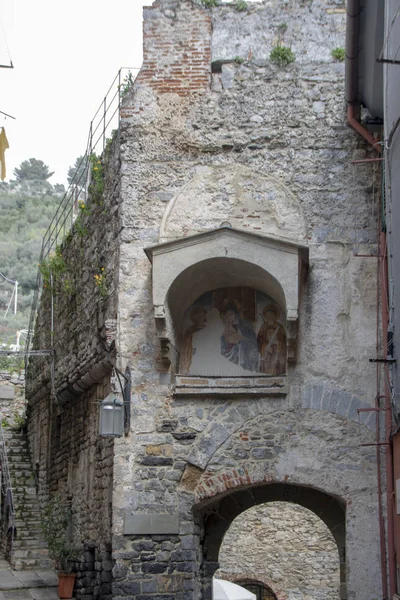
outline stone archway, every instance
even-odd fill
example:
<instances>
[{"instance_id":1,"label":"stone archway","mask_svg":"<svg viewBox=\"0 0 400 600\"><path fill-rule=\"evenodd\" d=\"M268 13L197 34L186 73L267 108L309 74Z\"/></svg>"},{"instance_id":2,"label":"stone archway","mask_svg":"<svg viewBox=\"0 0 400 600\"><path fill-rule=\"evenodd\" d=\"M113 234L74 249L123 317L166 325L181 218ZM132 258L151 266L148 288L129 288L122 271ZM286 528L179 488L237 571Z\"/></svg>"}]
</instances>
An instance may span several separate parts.
<instances>
[{"instance_id":1,"label":"stone archway","mask_svg":"<svg viewBox=\"0 0 400 600\"><path fill-rule=\"evenodd\" d=\"M202 584L202 600L212 600L212 578L219 565L218 559L221 545L225 534L236 517L251 507L275 501L293 502L314 512L327 526L335 539L338 548L340 564L340 596L342 600L347 599L346 578L345 534L346 506L344 500L312 487L284 483L272 482L258 485L250 485L216 497L206 504L195 509L195 516L202 533L202 566L201 570Z\"/></svg>"},{"instance_id":2,"label":"stone archway","mask_svg":"<svg viewBox=\"0 0 400 600\"><path fill-rule=\"evenodd\" d=\"M324 522L315 513L300 505L285 501L274 502L254 506L240 514L233 522L226 533L220 549L219 560L220 567L215 576L246 586L255 586L249 590L256 594L258 600L286 600L290 599L303 600L315 599L336 600L340 599L340 566L338 548L334 537Z\"/></svg>"}]
</instances>

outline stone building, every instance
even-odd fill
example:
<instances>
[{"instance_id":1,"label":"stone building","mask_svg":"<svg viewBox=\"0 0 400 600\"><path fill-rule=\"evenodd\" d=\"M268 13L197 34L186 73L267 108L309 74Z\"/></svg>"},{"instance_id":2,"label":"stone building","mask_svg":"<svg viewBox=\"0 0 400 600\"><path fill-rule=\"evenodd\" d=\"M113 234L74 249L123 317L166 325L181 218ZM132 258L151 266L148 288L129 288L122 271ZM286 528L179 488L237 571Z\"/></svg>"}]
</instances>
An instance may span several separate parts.
<instances>
[{"instance_id":1,"label":"stone building","mask_svg":"<svg viewBox=\"0 0 400 600\"><path fill-rule=\"evenodd\" d=\"M347 124L343 63L333 58L332 49L343 47L346 16L343 0L267 0L262 3L234 3L208 7L196 0L158 0L144 10L144 63L120 110L120 129L98 164L105 182L101 197L95 195L57 251L64 265L43 290L33 348L52 348L52 355L30 358L28 371L29 439L42 503L58 491L71 501L76 517L75 539L82 547L82 562L78 564L76 598L184 600L211 599L211 580L219 565L221 544L234 519L248 509L273 502L294 504L313 512L327 528L336 544L341 599L366 600L380 597L386 575L381 495L377 487L381 458L374 405L382 383L376 365L369 362L379 351L376 260L381 174L377 163L353 163L376 156L374 148ZM112 366L122 374L130 372L130 386L125 385L126 434L116 439L101 438L97 427L101 402L110 393ZM272 589L280 600L290 597L288 590Z\"/></svg>"}]
</instances>

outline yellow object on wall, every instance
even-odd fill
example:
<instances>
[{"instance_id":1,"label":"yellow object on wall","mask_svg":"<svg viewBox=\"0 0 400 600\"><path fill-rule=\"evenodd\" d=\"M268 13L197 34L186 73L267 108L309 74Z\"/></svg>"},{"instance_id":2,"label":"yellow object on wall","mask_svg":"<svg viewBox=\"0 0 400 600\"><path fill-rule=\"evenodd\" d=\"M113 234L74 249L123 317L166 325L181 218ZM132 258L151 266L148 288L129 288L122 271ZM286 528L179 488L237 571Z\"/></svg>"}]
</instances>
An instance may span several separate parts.
<instances>
[{"instance_id":1,"label":"yellow object on wall","mask_svg":"<svg viewBox=\"0 0 400 600\"><path fill-rule=\"evenodd\" d=\"M4 127L3 127L0 133L0 152L1 174L1 178L2 182L5 179L6 175L5 150L9 148L9 144L7 138Z\"/></svg>"}]
</instances>

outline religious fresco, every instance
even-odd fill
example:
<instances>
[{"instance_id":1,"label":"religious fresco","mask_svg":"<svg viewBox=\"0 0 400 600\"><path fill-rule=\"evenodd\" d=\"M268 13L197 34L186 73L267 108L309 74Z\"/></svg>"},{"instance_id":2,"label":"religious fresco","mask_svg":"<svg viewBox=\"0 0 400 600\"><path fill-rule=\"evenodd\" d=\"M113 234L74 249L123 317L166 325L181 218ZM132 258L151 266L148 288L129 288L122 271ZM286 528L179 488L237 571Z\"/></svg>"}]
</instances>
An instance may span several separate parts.
<instances>
[{"instance_id":1,"label":"religious fresco","mask_svg":"<svg viewBox=\"0 0 400 600\"><path fill-rule=\"evenodd\" d=\"M180 374L219 376L280 375L286 373L286 329L284 313L275 301L267 295L247 287L222 288L205 293L185 312L183 324L183 337L180 358Z\"/></svg>"}]
</instances>

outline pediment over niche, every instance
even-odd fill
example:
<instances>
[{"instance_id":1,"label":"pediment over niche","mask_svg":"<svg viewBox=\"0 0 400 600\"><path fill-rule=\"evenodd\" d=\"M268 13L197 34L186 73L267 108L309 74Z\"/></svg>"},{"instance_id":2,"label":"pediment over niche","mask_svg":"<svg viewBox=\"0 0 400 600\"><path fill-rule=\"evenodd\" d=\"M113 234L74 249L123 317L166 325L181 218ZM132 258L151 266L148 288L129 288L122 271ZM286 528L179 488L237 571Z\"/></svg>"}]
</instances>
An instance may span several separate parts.
<instances>
[{"instance_id":1,"label":"pediment over niche","mask_svg":"<svg viewBox=\"0 0 400 600\"><path fill-rule=\"evenodd\" d=\"M211 372L212 368L190 369L178 355L184 355L190 318L190 311L201 302L209 302L205 308L211 318L213 312L218 312L221 318L215 320L222 329L227 308L224 304L248 305L247 317L240 317L254 330L253 351L257 348L257 335L263 320L262 312L267 304L274 305L283 327L285 351L289 362L295 361L298 326L298 314L301 286L308 263L308 248L270 236L263 236L224 227L215 230L152 246L145 251L153 266L153 301L157 332L160 339L165 366L169 366L171 345L178 353L173 370L177 375L177 381L183 391L192 388L199 394L199 386L194 383L194 377L210 375L209 387L226 393L226 381L240 375L241 388L255 391L256 386L284 393L285 382L271 382L271 386L266 385L266 377L286 375L283 371L269 371L260 366L262 358L254 359L252 368L239 361L224 370L224 357L220 363L222 371L218 374ZM249 292L237 292L242 295L236 299L234 290L249 290ZM238 359L232 359L226 349L225 355L231 362ZM225 385L222 385L218 375L224 376ZM247 384L243 384L243 377L248 376ZM188 376L193 376L188 387ZM198 364L197 358L192 364ZM211 300L204 300L210 296Z\"/></svg>"}]
</instances>

